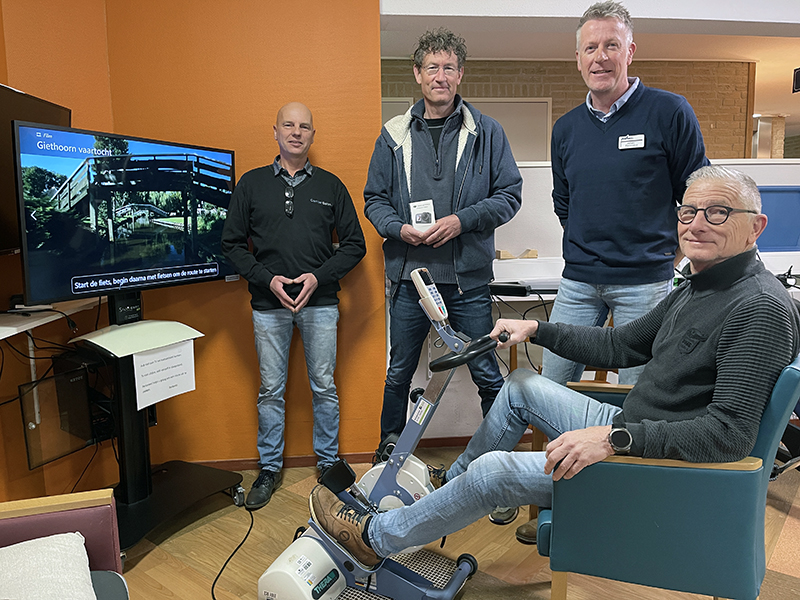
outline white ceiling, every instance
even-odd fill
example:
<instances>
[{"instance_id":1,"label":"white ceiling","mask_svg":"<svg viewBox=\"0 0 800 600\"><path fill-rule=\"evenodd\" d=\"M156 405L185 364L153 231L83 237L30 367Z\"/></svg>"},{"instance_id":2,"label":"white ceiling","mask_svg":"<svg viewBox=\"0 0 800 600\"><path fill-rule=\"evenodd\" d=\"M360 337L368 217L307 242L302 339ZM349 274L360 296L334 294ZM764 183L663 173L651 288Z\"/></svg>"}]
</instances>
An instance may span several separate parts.
<instances>
[{"instance_id":1,"label":"white ceiling","mask_svg":"<svg viewBox=\"0 0 800 600\"><path fill-rule=\"evenodd\" d=\"M647 0L629 0L626 4L634 17L634 36L637 46L634 60L710 60L751 61L756 62L755 113L786 116L786 135L800 135L800 93L791 93L793 70L800 66L800 0L768 0L762 3L768 9L750 17L750 7L755 3L727 0L724 4L727 21L712 20L706 15L698 15L698 9L689 0L672 0L673 14L682 10L693 17L638 17L657 6ZM384 58L409 57L420 33L432 27L446 26L465 38L472 59L574 60L575 44L574 32L580 14L589 3L575 0L517 0L495 0L489 9L494 14L486 15L488 2L462 0L458 3L445 1L381 0L381 53ZM565 8L576 14L564 16ZM705 0L706 9L712 0ZM658 2L659 11L664 3Z\"/></svg>"}]
</instances>

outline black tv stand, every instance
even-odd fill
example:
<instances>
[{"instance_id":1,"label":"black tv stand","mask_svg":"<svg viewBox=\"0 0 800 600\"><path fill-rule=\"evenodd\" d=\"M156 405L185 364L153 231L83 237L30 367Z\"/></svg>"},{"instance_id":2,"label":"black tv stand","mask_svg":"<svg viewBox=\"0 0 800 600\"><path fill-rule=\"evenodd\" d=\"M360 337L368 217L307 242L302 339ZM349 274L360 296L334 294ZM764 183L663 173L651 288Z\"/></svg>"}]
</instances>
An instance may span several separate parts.
<instances>
[{"instance_id":1,"label":"black tv stand","mask_svg":"<svg viewBox=\"0 0 800 600\"><path fill-rule=\"evenodd\" d=\"M170 322L141 321L127 325L115 325L79 338L113 360L115 375L116 400L112 405L119 441L119 482L115 490L121 549L125 550L133 546L158 525L188 508L196 502L215 493L229 490L236 504L243 505L244 491L241 487L242 476L237 473L177 460L153 467L150 462L149 435L147 411L138 409L133 354L149 349L154 349L203 335L182 324ZM150 341L136 343L137 338ZM164 333L171 329L173 333Z\"/></svg>"},{"instance_id":2,"label":"black tv stand","mask_svg":"<svg viewBox=\"0 0 800 600\"><path fill-rule=\"evenodd\" d=\"M180 461L171 461L152 468L152 491L145 499L132 503L126 503L117 499L116 505L118 518L121 550L125 550L135 545L157 526L187 509L200 500L219 492L230 490L234 496L239 495L243 503L244 491L239 489L242 479L240 474L202 465Z\"/></svg>"}]
</instances>

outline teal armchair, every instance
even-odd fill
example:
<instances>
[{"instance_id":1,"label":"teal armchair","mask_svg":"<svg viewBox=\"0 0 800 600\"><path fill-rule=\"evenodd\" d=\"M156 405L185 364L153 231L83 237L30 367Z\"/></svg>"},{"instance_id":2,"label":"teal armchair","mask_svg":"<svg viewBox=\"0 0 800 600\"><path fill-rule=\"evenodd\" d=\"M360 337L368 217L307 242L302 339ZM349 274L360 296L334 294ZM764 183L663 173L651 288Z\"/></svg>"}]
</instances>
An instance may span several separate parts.
<instances>
[{"instance_id":1,"label":"teal armchair","mask_svg":"<svg viewBox=\"0 0 800 600\"><path fill-rule=\"evenodd\" d=\"M549 557L553 578L552 599L566 599L568 571L655 587L741 600L756 600L765 574L765 515L767 487L776 451L792 410L800 398L800 361L799 357L781 373L763 415L756 444L750 456L735 463L692 463L675 460L659 460L614 456L587 468L574 478L555 482L552 509L540 510L538 526L538 552Z\"/></svg>"}]
</instances>

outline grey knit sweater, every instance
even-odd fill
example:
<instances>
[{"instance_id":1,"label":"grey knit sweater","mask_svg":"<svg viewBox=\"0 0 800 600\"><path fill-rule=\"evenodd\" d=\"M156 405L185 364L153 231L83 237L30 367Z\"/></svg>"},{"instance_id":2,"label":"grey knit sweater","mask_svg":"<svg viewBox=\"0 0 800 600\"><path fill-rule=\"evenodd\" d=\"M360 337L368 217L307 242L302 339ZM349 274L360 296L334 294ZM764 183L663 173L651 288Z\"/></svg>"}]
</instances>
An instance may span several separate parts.
<instances>
[{"instance_id":1,"label":"grey knit sweater","mask_svg":"<svg viewBox=\"0 0 800 600\"><path fill-rule=\"evenodd\" d=\"M633 437L632 454L645 457L682 459L694 462L738 460L746 456L754 446L762 413L781 370L798 354L800 335L800 317L789 294L756 257L754 248L692 276L649 313L623 326L613 328L581 327L541 322L535 342L569 359L602 367L627 367L647 363L637 383L628 395L615 423L625 423Z\"/></svg>"}]
</instances>

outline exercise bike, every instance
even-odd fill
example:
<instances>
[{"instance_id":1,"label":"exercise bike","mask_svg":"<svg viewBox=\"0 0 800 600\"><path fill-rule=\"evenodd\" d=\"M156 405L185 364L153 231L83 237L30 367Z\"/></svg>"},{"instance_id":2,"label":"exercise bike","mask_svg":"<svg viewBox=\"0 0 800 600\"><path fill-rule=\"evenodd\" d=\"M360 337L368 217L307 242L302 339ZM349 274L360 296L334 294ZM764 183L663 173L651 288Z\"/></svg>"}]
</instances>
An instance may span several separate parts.
<instances>
[{"instance_id":1,"label":"exercise bike","mask_svg":"<svg viewBox=\"0 0 800 600\"><path fill-rule=\"evenodd\" d=\"M399 600L452 600L478 568L477 560L470 554L462 554L456 561L455 571L442 577L443 566L428 567L426 575L415 561L415 556L426 553L418 547L408 548L399 555L386 558L374 568L360 563L310 518L307 529L299 528L293 542L259 578L258 597L264 600L336 600L383 597ZM447 310L427 268L412 271L412 279L420 296L420 304L439 335L452 352L431 362L429 367L433 374L425 390L415 390L411 395L414 402L410 418L397 439L387 439L378 450L384 460L373 466L357 483L355 473L344 459L340 459L320 478L320 482L347 504L373 514L411 504L433 491L427 466L413 454L451 379L455 368L483 354L493 351L498 343L487 335L473 341L465 335L453 331L448 321Z\"/></svg>"}]
</instances>

